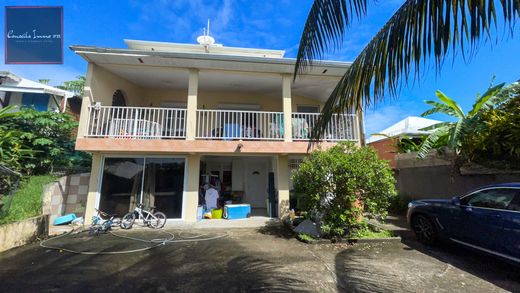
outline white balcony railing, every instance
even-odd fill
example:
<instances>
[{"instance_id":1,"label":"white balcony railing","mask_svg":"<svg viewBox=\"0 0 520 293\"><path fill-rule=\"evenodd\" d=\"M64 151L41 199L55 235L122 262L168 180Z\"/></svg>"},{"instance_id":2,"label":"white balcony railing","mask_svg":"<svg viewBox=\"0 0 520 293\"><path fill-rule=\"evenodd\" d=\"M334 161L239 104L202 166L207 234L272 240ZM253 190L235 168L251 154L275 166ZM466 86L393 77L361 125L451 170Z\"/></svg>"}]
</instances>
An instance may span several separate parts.
<instances>
[{"instance_id":1,"label":"white balcony railing","mask_svg":"<svg viewBox=\"0 0 520 293\"><path fill-rule=\"evenodd\" d=\"M132 107L94 106L89 106L88 111L89 112L86 137L93 137L126 138L143 139L176 138L184 138L186 131L186 109L160 108Z\"/></svg>"},{"instance_id":2,"label":"white balcony railing","mask_svg":"<svg viewBox=\"0 0 520 293\"><path fill-rule=\"evenodd\" d=\"M197 116L196 139L228 140L238 139L247 140L284 140L283 123L283 112L249 111L213 110L197 110Z\"/></svg>"},{"instance_id":3,"label":"white balcony railing","mask_svg":"<svg viewBox=\"0 0 520 293\"><path fill-rule=\"evenodd\" d=\"M186 109L139 107L124 107L102 106L88 106L88 116L86 137L126 138L141 139L159 139L186 138L186 120L187 114ZM282 112L215 110L197 110L195 139L222 140L273 140L277 141L284 140L284 116ZM339 141L346 140L357 141L359 137L357 116L352 114L343 114L339 115L333 115L322 139L326 141ZM305 141L309 140L320 114L316 113L293 113L291 120L293 141Z\"/></svg>"},{"instance_id":4,"label":"white balcony railing","mask_svg":"<svg viewBox=\"0 0 520 293\"><path fill-rule=\"evenodd\" d=\"M347 140L354 141L358 141L357 126L357 116L354 114L333 114L324 134L321 140L330 141L342 141ZM292 113L292 124L293 140L309 140L313 129L315 127L320 115L319 113Z\"/></svg>"}]
</instances>

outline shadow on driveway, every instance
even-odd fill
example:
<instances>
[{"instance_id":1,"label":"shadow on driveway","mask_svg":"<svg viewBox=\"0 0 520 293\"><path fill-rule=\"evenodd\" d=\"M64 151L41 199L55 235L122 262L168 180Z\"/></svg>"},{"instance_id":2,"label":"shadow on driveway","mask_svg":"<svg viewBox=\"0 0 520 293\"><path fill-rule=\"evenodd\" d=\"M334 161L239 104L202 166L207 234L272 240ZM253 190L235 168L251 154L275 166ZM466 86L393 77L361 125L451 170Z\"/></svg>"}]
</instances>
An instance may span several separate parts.
<instances>
[{"instance_id":1,"label":"shadow on driveway","mask_svg":"<svg viewBox=\"0 0 520 293\"><path fill-rule=\"evenodd\" d=\"M515 292L520 292L520 266L516 266L452 243L443 243L435 247L428 247L416 241L411 231L407 230L396 231L402 238L401 243L389 243L359 244L350 249L343 250L335 256L335 264L339 291L360 292L428 292L435 291L458 292L495 292L503 290Z\"/></svg>"}]
</instances>

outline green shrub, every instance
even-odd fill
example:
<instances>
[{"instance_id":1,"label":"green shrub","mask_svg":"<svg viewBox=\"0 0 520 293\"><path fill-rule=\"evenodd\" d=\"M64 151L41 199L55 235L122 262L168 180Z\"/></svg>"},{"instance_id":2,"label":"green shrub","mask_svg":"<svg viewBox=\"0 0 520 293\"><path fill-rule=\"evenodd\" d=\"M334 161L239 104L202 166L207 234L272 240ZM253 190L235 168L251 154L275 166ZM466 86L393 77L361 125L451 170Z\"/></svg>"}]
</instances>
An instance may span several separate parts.
<instances>
[{"instance_id":1,"label":"green shrub","mask_svg":"<svg viewBox=\"0 0 520 293\"><path fill-rule=\"evenodd\" d=\"M461 145L461 153L465 159L493 167L497 167L502 168L506 167L520 169L520 89L518 87L517 96L507 101L498 107L484 112L474 118L469 126L470 131L465 132Z\"/></svg>"},{"instance_id":2,"label":"green shrub","mask_svg":"<svg viewBox=\"0 0 520 293\"><path fill-rule=\"evenodd\" d=\"M71 115L64 113L60 113L45 111L37 111L33 109L23 108L18 112L14 113L8 113L8 115L0 116L0 146L1 150L11 150L7 153L0 153L0 163L24 174L45 174L52 170L54 166L88 166L90 163L90 157L85 153L74 151L74 137L72 137L72 131L77 127L77 123Z\"/></svg>"},{"instance_id":3,"label":"green shrub","mask_svg":"<svg viewBox=\"0 0 520 293\"><path fill-rule=\"evenodd\" d=\"M306 158L294 172L292 177L296 193L302 194L300 198L302 206L315 221L318 217L321 221L322 234L327 237L343 236L350 229L354 229L360 222L364 211L378 217L385 217L391 200L396 196L395 185L395 180L387 161L379 159L375 150L369 147L358 147L349 142L343 142L325 151L321 150L315 150Z\"/></svg>"},{"instance_id":4,"label":"green shrub","mask_svg":"<svg viewBox=\"0 0 520 293\"><path fill-rule=\"evenodd\" d=\"M43 186L53 181L56 177L49 175L41 175L39 176L33 176L25 179L18 190L14 195L2 197L3 202L3 206L0 212L0 224L4 224L37 216L42 215L42 200Z\"/></svg>"}]
</instances>

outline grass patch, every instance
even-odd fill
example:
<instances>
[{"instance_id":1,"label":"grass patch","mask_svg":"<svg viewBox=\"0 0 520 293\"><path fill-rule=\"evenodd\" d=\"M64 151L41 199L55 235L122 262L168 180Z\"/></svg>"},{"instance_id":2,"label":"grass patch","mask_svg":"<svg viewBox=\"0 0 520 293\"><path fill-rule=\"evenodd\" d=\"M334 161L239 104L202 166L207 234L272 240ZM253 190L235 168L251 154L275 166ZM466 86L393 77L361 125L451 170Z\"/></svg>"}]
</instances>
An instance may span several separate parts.
<instances>
[{"instance_id":1,"label":"grass patch","mask_svg":"<svg viewBox=\"0 0 520 293\"><path fill-rule=\"evenodd\" d=\"M370 226L368 226L361 229L357 229L357 230L352 232L349 236L349 238L364 239L385 238L393 237L396 235L391 231L383 230L379 229L375 229Z\"/></svg>"},{"instance_id":2,"label":"grass patch","mask_svg":"<svg viewBox=\"0 0 520 293\"><path fill-rule=\"evenodd\" d=\"M311 243L318 239L315 238L311 235L307 233L300 233L298 234L297 235L297 239L305 243Z\"/></svg>"},{"instance_id":3,"label":"grass patch","mask_svg":"<svg viewBox=\"0 0 520 293\"><path fill-rule=\"evenodd\" d=\"M37 216L42 214L42 199L43 187L47 184L53 181L57 177L50 175L42 175L38 176L32 176L24 180L19 188L14 195L3 197L4 205L0 214L0 225L9 223Z\"/></svg>"}]
</instances>

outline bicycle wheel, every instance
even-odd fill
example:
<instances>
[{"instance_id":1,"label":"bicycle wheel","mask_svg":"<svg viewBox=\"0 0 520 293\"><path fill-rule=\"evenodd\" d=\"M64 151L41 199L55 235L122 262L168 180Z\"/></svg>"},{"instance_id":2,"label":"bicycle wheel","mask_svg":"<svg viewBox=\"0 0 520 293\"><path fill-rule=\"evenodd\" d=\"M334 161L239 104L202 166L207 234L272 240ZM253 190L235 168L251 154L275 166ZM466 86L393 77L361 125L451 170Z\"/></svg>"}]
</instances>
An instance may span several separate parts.
<instances>
[{"instance_id":1,"label":"bicycle wheel","mask_svg":"<svg viewBox=\"0 0 520 293\"><path fill-rule=\"evenodd\" d=\"M149 225L151 228L158 229L164 227L164 226L166 222L166 216L164 213L160 212L157 212L153 214L153 216L154 218L150 220Z\"/></svg>"},{"instance_id":2,"label":"bicycle wheel","mask_svg":"<svg viewBox=\"0 0 520 293\"><path fill-rule=\"evenodd\" d=\"M120 226L123 229L131 229L135 221L135 215L132 211L132 213L128 213L121 219Z\"/></svg>"},{"instance_id":3,"label":"bicycle wheel","mask_svg":"<svg viewBox=\"0 0 520 293\"><path fill-rule=\"evenodd\" d=\"M122 221L121 218L117 217L113 219L112 222L112 227L115 227L120 226Z\"/></svg>"}]
</instances>

